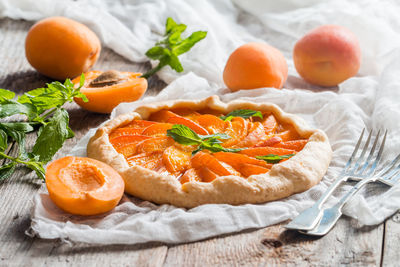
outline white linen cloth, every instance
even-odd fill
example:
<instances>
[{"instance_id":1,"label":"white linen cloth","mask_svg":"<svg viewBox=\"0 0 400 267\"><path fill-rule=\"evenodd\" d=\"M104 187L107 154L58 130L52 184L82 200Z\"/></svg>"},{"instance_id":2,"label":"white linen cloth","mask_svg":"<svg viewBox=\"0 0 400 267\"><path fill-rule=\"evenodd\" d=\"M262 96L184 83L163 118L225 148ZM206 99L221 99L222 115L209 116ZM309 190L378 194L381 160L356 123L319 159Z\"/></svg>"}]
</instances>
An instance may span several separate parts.
<instances>
[{"instance_id":1,"label":"white linen cloth","mask_svg":"<svg viewBox=\"0 0 400 267\"><path fill-rule=\"evenodd\" d=\"M143 53L164 33L164 24L167 17L171 16L177 21L188 25L187 31L207 30L209 34L188 53L180 56L185 72L178 75L167 66L157 75L170 85L155 97L148 97L134 103L122 104L114 110L112 117L131 110L137 106L151 101L184 98L192 99L218 94L223 101L242 99L258 102L273 102L287 112L298 114L312 126L322 129L327 133L334 153L331 165L321 183L307 191L279 201L256 205L204 205L188 210L166 205L158 205L125 196L122 202L113 211L101 216L85 217L73 216L61 211L51 202L45 189L35 197L32 215L32 223L29 233L44 238L51 238L99 244L130 244L157 241L172 243L193 241L250 228L263 227L290 219L309 206L325 191L346 162L362 129L389 129L389 135L383 157L383 163L388 163L400 150L400 81L399 77L400 67L400 7L393 1L320 1L316 0L298 1L285 0L277 1L252 0L248 1L180 1L176 0L152 1L66 1L44 0L38 1L16 0L0 0L0 17L34 20L56 15L66 16L86 24L98 34L104 45L132 61L141 62L147 61ZM307 84L296 73L291 56L294 43L308 31L322 24L337 24L345 26L354 32L359 39L362 51L362 64L359 74L343 83L337 88L324 89ZM284 90L268 88L230 93L225 87L222 80L222 70L229 55L237 46L250 41L264 41L280 49L286 57L289 67L289 77ZM384 191L381 186L374 186L353 198L345 207L345 214L357 219L360 225L371 225L380 223L400 208L400 186L393 187L380 197L376 194ZM71 150L72 155L85 155L85 149L89 136L95 133L93 129ZM350 186L343 186L335 195L337 200Z\"/></svg>"}]
</instances>

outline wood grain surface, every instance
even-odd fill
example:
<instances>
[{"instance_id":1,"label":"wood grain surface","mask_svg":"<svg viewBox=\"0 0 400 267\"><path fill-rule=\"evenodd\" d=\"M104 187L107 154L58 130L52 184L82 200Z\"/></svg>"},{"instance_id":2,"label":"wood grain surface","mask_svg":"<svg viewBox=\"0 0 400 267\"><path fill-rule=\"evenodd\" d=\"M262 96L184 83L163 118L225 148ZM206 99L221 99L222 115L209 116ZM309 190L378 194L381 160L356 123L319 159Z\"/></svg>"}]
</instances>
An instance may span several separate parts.
<instances>
[{"instance_id":1,"label":"wood grain surface","mask_svg":"<svg viewBox=\"0 0 400 267\"><path fill-rule=\"evenodd\" d=\"M27 236L25 232L30 224L30 210L32 206L32 199L41 186L40 182L24 169L18 169L11 178L0 183L0 266L346 266L398 266L400 230L400 214L396 215L380 226L357 229L349 218L342 218L329 234L321 238L308 237L283 229L282 224L256 230L249 230L193 243L177 245L151 244L135 245L94 246L83 244L68 244L58 240L44 240ZM24 38L32 22L0 19L0 88L6 88L19 93L42 86L50 80L34 71L25 59L24 50ZM57 157L70 149L90 128L95 127L108 118L107 115L94 114L83 110L73 103L67 106L70 115L71 127L77 136L67 141ZM105 47L94 69L106 70L110 69L140 71L148 69L149 64L136 64L125 59ZM148 95L156 94L166 85L154 76L149 81ZM28 143L33 144L33 136L28 136Z\"/></svg>"}]
</instances>

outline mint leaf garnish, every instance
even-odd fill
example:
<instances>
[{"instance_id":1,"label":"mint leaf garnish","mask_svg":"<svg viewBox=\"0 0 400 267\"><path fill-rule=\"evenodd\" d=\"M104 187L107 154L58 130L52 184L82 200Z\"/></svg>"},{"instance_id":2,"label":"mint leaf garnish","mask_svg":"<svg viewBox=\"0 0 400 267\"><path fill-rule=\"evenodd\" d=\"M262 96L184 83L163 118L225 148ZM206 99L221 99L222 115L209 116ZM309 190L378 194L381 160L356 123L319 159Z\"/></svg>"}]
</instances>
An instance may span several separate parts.
<instances>
[{"instance_id":1,"label":"mint leaf garnish","mask_svg":"<svg viewBox=\"0 0 400 267\"><path fill-rule=\"evenodd\" d=\"M291 157L295 155L295 154L282 155L268 154L269 155L261 156L256 156L257 159L263 160L267 162L268 163L273 163L271 164L279 163L282 159L286 159Z\"/></svg>"},{"instance_id":2,"label":"mint leaf garnish","mask_svg":"<svg viewBox=\"0 0 400 267\"><path fill-rule=\"evenodd\" d=\"M263 119L263 116L261 112L248 109L238 109L240 110L235 110L231 112L224 116L221 116L220 118L225 121L229 121L233 119L235 117L241 117L245 119L252 117L258 117L262 119Z\"/></svg>"}]
</instances>

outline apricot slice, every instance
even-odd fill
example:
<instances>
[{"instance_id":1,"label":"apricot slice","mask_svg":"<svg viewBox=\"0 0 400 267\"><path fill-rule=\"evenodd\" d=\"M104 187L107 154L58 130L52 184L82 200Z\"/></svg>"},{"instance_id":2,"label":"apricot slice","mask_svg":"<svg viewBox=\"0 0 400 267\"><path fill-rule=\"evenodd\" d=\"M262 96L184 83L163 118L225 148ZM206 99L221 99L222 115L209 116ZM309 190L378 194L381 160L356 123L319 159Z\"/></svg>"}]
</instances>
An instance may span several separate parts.
<instances>
[{"instance_id":1,"label":"apricot slice","mask_svg":"<svg viewBox=\"0 0 400 267\"><path fill-rule=\"evenodd\" d=\"M217 178L219 176L209 168L205 166L201 166L197 171L198 175L199 175L202 182L211 182Z\"/></svg>"},{"instance_id":2,"label":"apricot slice","mask_svg":"<svg viewBox=\"0 0 400 267\"><path fill-rule=\"evenodd\" d=\"M227 124L221 119L216 116L208 114L204 114L206 115L200 115L195 117L196 122L207 130L210 134L219 133L223 133Z\"/></svg>"},{"instance_id":3,"label":"apricot slice","mask_svg":"<svg viewBox=\"0 0 400 267\"><path fill-rule=\"evenodd\" d=\"M160 110L150 115L149 120L153 121L166 123L167 122L169 118L179 116L173 112L166 110Z\"/></svg>"},{"instance_id":4,"label":"apricot slice","mask_svg":"<svg viewBox=\"0 0 400 267\"><path fill-rule=\"evenodd\" d=\"M174 146L167 147L164 152L162 158L163 163L166 167L167 170L171 173L177 173L182 172L189 166L191 155L191 154L192 153L183 151Z\"/></svg>"},{"instance_id":5,"label":"apricot slice","mask_svg":"<svg viewBox=\"0 0 400 267\"><path fill-rule=\"evenodd\" d=\"M150 121L144 120L134 120L128 124L122 127L127 128L146 128L152 125L157 124L157 122Z\"/></svg>"},{"instance_id":6,"label":"apricot slice","mask_svg":"<svg viewBox=\"0 0 400 267\"><path fill-rule=\"evenodd\" d=\"M268 116L262 123L264 127L266 134L274 134L276 131L278 124L275 117L272 114Z\"/></svg>"},{"instance_id":7,"label":"apricot slice","mask_svg":"<svg viewBox=\"0 0 400 267\"><path fill-rule=\"evenodd\" d=\"M197 123L187 118L181 117L177 116L179 117L172 117L168 119L168 123L175 124L180 124L184 125L188 127L198 134L204 135L208 135L209 134L208 131L201 126Z\"/></svg>"},{"instance_id":8,"label":"apricot slice","mask_svg":"<svg viewBox=\"0 0 400 267\"><path fill-rule=\"evenodd\" d=\"M296 151L289 149L280 148L274 147L259 147L255 148L250 148L243 150L238 153L243 154L253 157L258 156L263 156L271 154L278 155L283 155L294 154L297 152Z\"/></svg>"},{"instance_id":9,"label":"apricot slice","mask_svg":"<svg viewBox=\"0 0 400 267\"><path fill-rule=\"evenodd\" d=\"M124 182L121 176L110 166L102 162L90 158L80 157L72 157L71 156L61 158L50 163L47 168L46 173L46 184L51 200L61 209L72 214L81 215L94 215L107 212L114 208L119 202L123 195L124 191Z\"/></svg>"},{"instance_id":10,"label":"apricot slice","mask_svg":"<svg viewBox=\"0 0 400 267\"><path fill-rule=\"evenodd\" d=\"M262 141L256 145L254 146L256 147L260 147L273 146L279 144L282 140L281 138L277 136L273 136L273 137L267 139L263 141Z\"/></svg>"},{"instance_id":11,"label":"apricot slice","mask_svg":"<svg viewBox=\"0 0 400 267\"><path fill-rule=\"evenodd\" d=\"M192 157L191 162L192 167L198 170L205 166L218 175L224 176L233 174L229 170L222 165L213 155L206 153L200 151Z\"/></svg>"},{"instance_id":12,"label":"apricot slice","mask_svg":"<svg viewBox=\"0 0 400 267\"><path fill-rule=\"evenodd\" d=\"M112 144L115 149L131 144L151 138L151 137L143 135L129 135L125 136L120 136L110 139L110 143Z\"/></svg>"},{"instance_id":13,"label":"apricot slice","mask_svg":"<svg viewBox=\"0 0 400 267\"><path fill-rule=\"evenodd\" d=\"M250 133L240 142L236 145L239 147L252 147L263 141L267 138L267 136L265 132L264 127L261 122L254 122L253 125L252 129L250 129Z\"/></svg>"},{"instance_id":14,"label":"apricot slice","mask_svg":"<svg viewBox=\"0 0 400 267\"><path fill-rule=\"evenodd\" d=\"M266 162L265 161L256 159L243 154L240 154L228 152L218 152L213 154L213 156L217 159L230 165L235 169L239 171L240 167L241 164L246 163L247 163L264 167L268 166Z\"/></svg>"},{"instance_id":15,"label":"apricot slice","mask_svg":"<svg viewBox=\"0 0 400 267\"><path fill-rule=\"evenodd\" d=\"M100 113L109 113L119 104L123 102L132 102L137 100L144 94L147 89L147 80L144 78L140 78L141 73L110 71L105 72L97 71L85 72L85 84L80 90L87 98L89 102L85 102L80 98L75 98L74 100L78 105L87 110ZM76 85L79 84L80 77L76 77L72 82Z\"/></svg>"},{"instance_id":16,"label":"apricot slice","mask_svg":"<svg viewBox=\"0 0 400 267\"><path fill-rule=\"evenodd\" d=\"M283 141L287 141L300 139L301 138L294 128L292 127L291 127L288 129L283 131L276 134L276 136L280 137L282 140Z\"/></svg>"},{"instance_id":17,"label":"apricot slice","mask_svg":"<svg viewBox=\"0 0 400 267\"><path fill-rule=\"evenodd\" d=\"M170 123L157 123L155 124L150 126L145 129L142 133L143 135L154 136L166 135L168 130L172 128L172 124Z\"/></svg>"},{"instance_id":18,"label":"apricot slice","mask_svg":"<svg viewBox=\"0 0 400 267\"><path fill-rule=\"evenodd\" d=\"M191 169L186 170L184 174L181 176L180 180L179 180L181 184L188 183L186 182L196 181L201 182L201 179L194 168L189 168Z\"/></svg>"},{"instance_id":19,"label":"apricot slice","mask_svg":"<svg viewBox=\"0 0 400 267\"><path fill-rule=\"evenodd\" d=\"M141 135L143 131L143 128L118 128L114 130L113 130L110 135L109 138L112 139L121 136L130 135L128 136L135 135Z\"/></svg>"},{"instance_id":20,"label":"apricot slice","mask_svg":"<svg viewBox=\"0 0 400 267\"><path fill-rule=\"evenodd\" d=\"M137 153L151 152L154 151L163 151L168 147L173 145L175 141L171 138L166 136L158 136L160 137L155 137L147 139L141 142L137 145Z\"/></svg>"},{"instance_id":21,"label":"apricot slice","mask_svg":"<svg viewBox=\"0 0 400 267\"><path fill-rule=\"evenodd\" d=\"M252 175L262 174L267 172L271 169L270 168L264 167L257 165L246 163L239 164L238 169L238 170L244 177L248 177Z\"/></svg>"},{"instance_id":22,"label":"apricot slice","mask_svg":"<svg viewBox=\"0 0 400 267\"><path fill-rule=\"evenodd\" d=\"M230 147L235 145L245 138L248 132L247 129L247 124L248 124L246 120L240 117L235 117L230 123L229 121L225 122L229 125L226 126L225 133L229 135L231 138L223 142L222 146L225 147Z\"/></svg>"},{"instance_id":23,"label":"apricot slice","mask_svg":"<svg viewBox=\"0 0 400 267\"><path fill-rule=\"evenodd\" d=\"M297 151L301 151L307 143L309 141L305 139L303 140L295 140L283 142L278 143L273 146L279 148L289 149Z\"/></svg>"},{"instance_id":24,"label":"apricot slice","mask_svg":"<svg viewBox=\"0 0 400 267\"><path fill-rule=\"evenodd\" d=\"M162 156L162 152L158 151L154 152L148 152L137 154L128 158L127 159L129 165L137 165L141 166L145 168L152 169L159 167L158 165L162 164L161 158Z\"/></svg>"}]
</instances>

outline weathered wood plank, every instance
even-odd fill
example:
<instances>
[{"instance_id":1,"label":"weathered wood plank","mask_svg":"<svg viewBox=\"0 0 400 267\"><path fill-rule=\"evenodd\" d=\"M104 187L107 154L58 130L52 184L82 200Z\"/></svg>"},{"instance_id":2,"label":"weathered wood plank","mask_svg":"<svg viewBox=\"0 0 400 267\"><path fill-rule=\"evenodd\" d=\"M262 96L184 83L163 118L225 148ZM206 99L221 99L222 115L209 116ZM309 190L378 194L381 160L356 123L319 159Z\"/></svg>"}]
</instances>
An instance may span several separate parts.
<instances>
[{"instance_id":1,"label":"weathered wood plank","mask_svg":"<svg viewBox=\"0 0 400 267\"><path fill-rule=\"evenodd\" d=\"M59 241L43 240L26 236L23 232L29 227L30 221L29 215L33 197L42 184L36 179L33 173L27 175L27 170L21 168L8 180L0 183L0 266L12 265L21 266L43 266L66 265L83 266L99 264L105 266L135 265L140 266L160 266L164 261L168 246L160 245L116 246L95 247L82 244L70 246ZM0 52L0 88L7 88L19 93L42 86L50 80L34 71L29 65L24 56L24 41L26 32L33 23L22 21L14 21L4 18L0 23L0 44L2 48ZM66 105L70 115L70 125L76 134L75 138L68 140L56 156L57 159L66 152L91 128L95 127L108 118L108 115L95 114L80 109L75 103ZM135 64L117 55L108 49L104 49L95 68L100 70L115 69L119 70L142 71L150 66ZM153 95L166 85L155 77L149 80L149 88L146 94ZM27 138L28 146L33 144L35 136L31 135ZM16 154L15 147L12 153Z\"/></svg>"},{"instance_id":2,"label":"weathered wood plank","mask_svg":"<svg viewBox=\"0 0 400 267\"><path fill-rule=\"evenodd\" d=\"M385 223L385 236L383 244L382 262L382 266L398 266L399 262L400 250L400 242L399 244L400 236L400 212L397 212L392 218L388 219Z\"/></svg>"},{"instance_id":3,"label":"weathered wood plank","mask_svg":"<svg viewBox=\"0 0 400 267\"><path fill-rule=\"evenodd\" d=\"M306 236L292 231L285 231L281 224L254 231L248 231L239 234L210 239L205 241L171 247L168 251L165 266L175 266L179 265L190 266L208 266L212 265L221 266L333 266L349 265L356 266L376 266L380 264L381 245L383 234L383 226L370 229L358 230L352 227L349 218L343 218L327 236L320 238Z\"/></svg>"}]
</instances>

